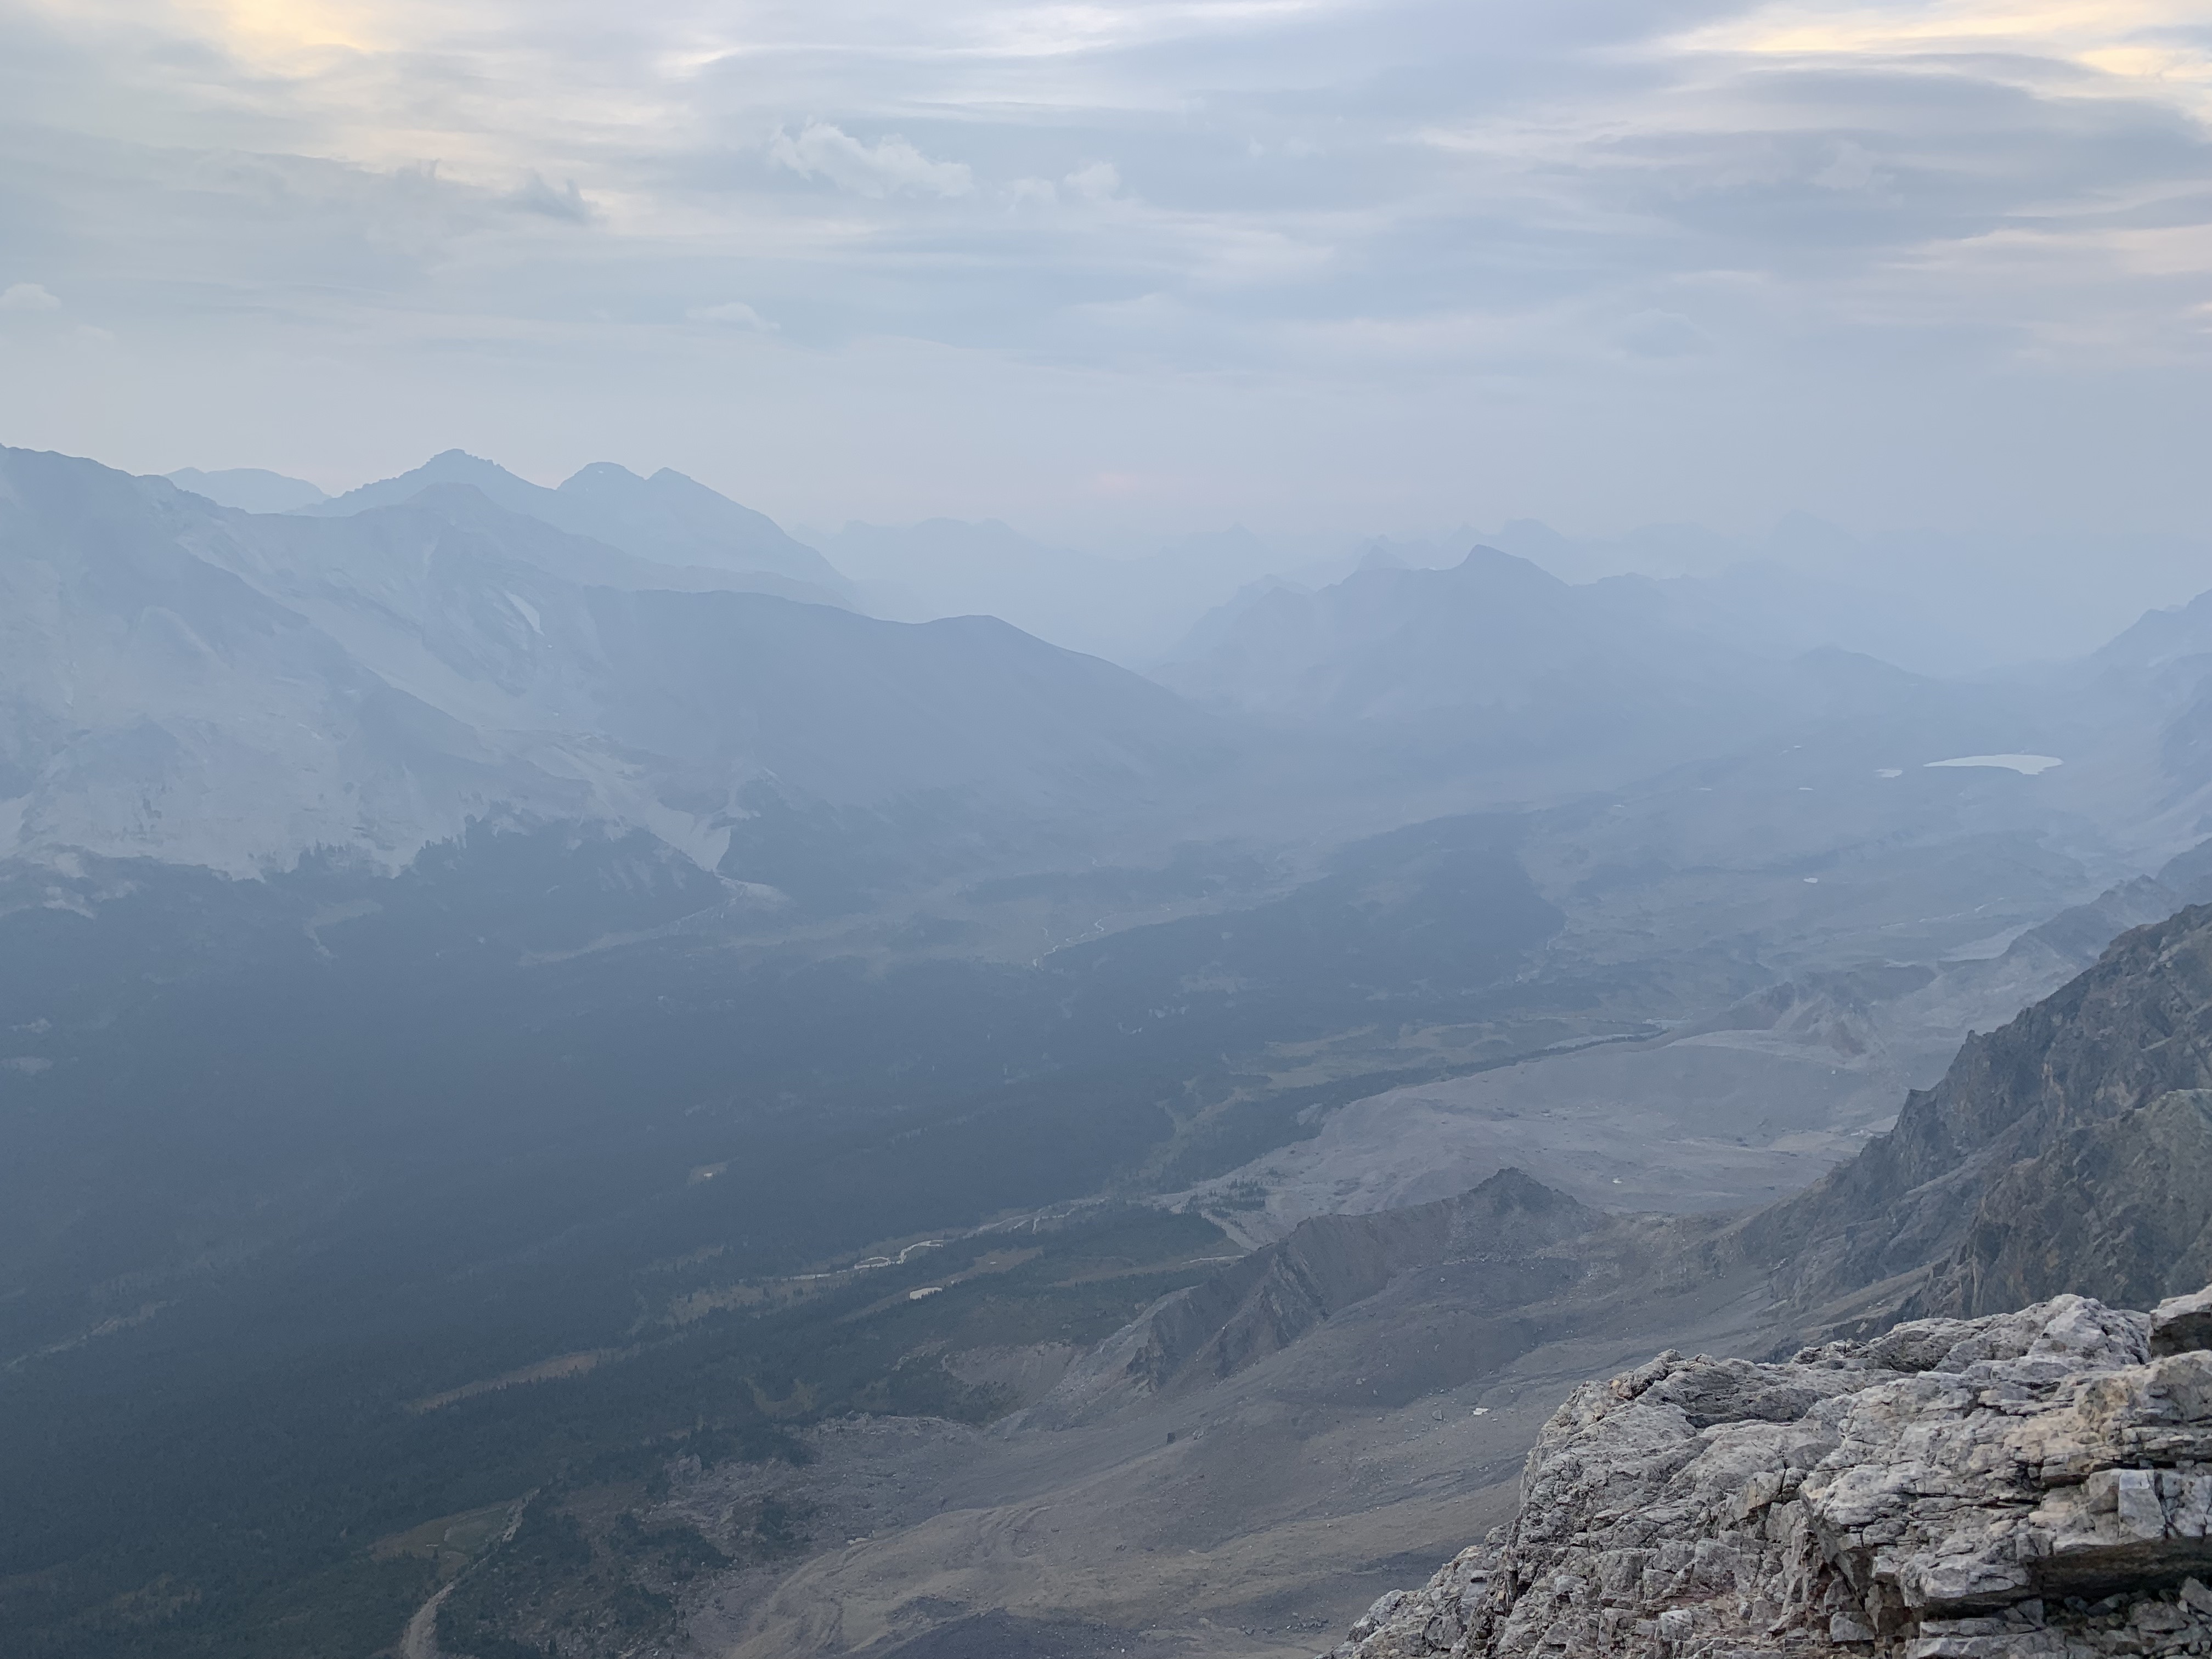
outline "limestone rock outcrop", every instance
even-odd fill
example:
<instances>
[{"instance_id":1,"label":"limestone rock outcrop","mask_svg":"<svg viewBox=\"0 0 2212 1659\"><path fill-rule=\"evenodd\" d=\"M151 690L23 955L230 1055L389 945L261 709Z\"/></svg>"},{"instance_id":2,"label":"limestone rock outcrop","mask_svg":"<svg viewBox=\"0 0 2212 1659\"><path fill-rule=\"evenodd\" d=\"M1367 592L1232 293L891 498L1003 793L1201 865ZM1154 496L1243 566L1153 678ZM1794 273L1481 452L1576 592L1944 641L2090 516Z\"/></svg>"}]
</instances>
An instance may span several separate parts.
<instances>
[{"instance_id":1,"label":"limestone rock outcrop","mask_svg":"<svg viewBox=\"0 0 2212 1659\"><path fill-rule=\"evenodd\" d=\"M1332 1659L1630 1655L1638 1659L1780 1659L1850 1654L1887 1659L2212 1654L2212 1291L2135 1313L2069 1294L2010 1315L1907 1322L1869 1342L1828 1342L1778 1364L1666 1353L1627 1375L1580 1387L1545 1427L1525 1466L1519 1517L1449 1564L1422 1589L1386 1595L1358 1623Z\"/></svg>"}]
</instances>

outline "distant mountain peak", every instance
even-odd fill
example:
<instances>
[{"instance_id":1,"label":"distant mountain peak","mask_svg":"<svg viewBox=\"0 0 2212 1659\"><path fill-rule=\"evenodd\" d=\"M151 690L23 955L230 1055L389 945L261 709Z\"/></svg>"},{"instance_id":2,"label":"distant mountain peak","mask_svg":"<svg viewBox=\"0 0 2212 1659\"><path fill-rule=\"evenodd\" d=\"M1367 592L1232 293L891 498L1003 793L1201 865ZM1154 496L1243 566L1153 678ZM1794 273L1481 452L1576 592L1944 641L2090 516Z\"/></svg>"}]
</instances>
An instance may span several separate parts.
<instances>
[{"instance_id":1,"label":"distant mountain peak","mask_svg":"<svg viewBox=\"0 0 2212 1659\"><path fill-rule=\"evenodd\" d=\"M639 476L617 462L599 461L586 465L573 474L558 487L562 490L587 486L600 481L618 479L638 481Z\"/></svg>"},{"instance_id":2,"label":"distant mountain peak","mask_svg":"<svg viewBox=\"0 0 2212 1659\"><path fill-rule=\"evenodd\" d=\"M452 448L434 455L413 473L404 477L441 477L463 473L471 477L489 475L521 483L528 483L496 463L459 448Z\"/></svg>"},{"instance_id":3,"label":"distant mountain peak","mask_svg":"<svg viewBox=\"0 0 2212 1659\"><path fill-rule=\"evenodd\" d=\"M474 486L495 507L599 542L638 558L675 567L768 575L808 585L818 596L850 605L852 587L821 554L789 537L773 520L672 469L663 468L647 479L610 460L588 464L553 489L532 483L489 460L454 447L440 453L409 472L362 486L341 497L298 509L311 516L336 517L415 501L432 485L460 483Z\"/></svg>"},{"instance_id":4,"label":"distant mountain peak","mask_svg":"<svg viewBox=\"0 0 2212 1659\"><path fill-rule=\"evenodd\" d=\"M1450 571L1471 574L1480 574L1513 577L1527 584L1531 590L1563 590L1571 585L1530 559L1483 544L1476 544Z\"/></svg>"},{"instance_id":5,"label":"distant mountain peak","mask_svg":"<svg viewBox=\"0 0 2212 1659\"><path fill-rule=\"evenodd\" d=\"M532 495L539 488L491 461L456 447L435 453L419 466L389 478L374 481L338 495L296 510L316 517L343 517L372 508L398 505L413 499L430 485L458 483L476 486L490 500L510 511L530 513Z\"/></svg>"},{"instance_id":6,"label":"distant mountain peak","mask_svg":"<svg viewBox=\"0 0 2212 1659\"><path fill-rule=\"evenodd\" d=\"M2146 668L2181 659L2212 653L2212 591L2207 591L2185 604L2153 609L2094 654L2091 660L2100 665Z\"/></svg>"}]
</instances>

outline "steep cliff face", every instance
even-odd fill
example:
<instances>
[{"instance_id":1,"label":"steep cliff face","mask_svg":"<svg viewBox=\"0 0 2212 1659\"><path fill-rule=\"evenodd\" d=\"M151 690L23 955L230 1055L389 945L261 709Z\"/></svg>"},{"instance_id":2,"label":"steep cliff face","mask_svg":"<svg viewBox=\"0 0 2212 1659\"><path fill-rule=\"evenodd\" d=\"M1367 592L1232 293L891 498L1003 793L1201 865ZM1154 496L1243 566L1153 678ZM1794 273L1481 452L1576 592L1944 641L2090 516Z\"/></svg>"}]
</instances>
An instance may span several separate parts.
<instances>
[{"instance_id":1,"label":"steep cliff face","mask_svg":"<svg viewBox=\"0 0 2212 1659\"><path fill-rule=\"evenodd\" d=\"M1771 1267L1784 1303L1840 1334L1864 1334L1904 1316L1996 1312L2068 1288L2121 1302L2153 1300L2201 1283L2206 1276L2187 1247L2212 1217L2212 1134L2201 1103L2166 1098L2212 1087L2212 907L2198 906L2121 937L2094 968L1995 1032L1971 1037L1939 1085L1910 1097L1893 1131L1804 1193L1749 1217L1729 1242L1749 1260ZM2123 1174L2133 1169L2149 1177L2142 1188Z\"/></svg>"},{"instance_id":2,"label":"steep cliff face","mask_svg":"<svg viewBox=\"0 0 2212 1659\"><path fill-rule=\"evenodd\" d=\"M1524 1471L1522 1510L1514 1523L1456 1558L1420 1589L1383 1596L1332 1659L1565 1654L1663 1659L1776 1659L1843 1653L1898 1659L2009 1659L2013 1656L2169 1655L2212 1652L2212 1291L2141 1314L2068 1295L2009 1316L1910 1322L1871 1342L1826 1344L1780 1365L1664 1354L1633 1372L1578 1389L1543 1431Z\"/></svg>"},{"instance_id":3,"label":"steep cliff face","mask_svg":"<svg viewBox=\"0 0 2212 1659\"><path fill-rule=\"evenodd\" d=\"M2079 1283L2115 1300L2142 1306L2187 1285L2212 1281L2212 1229L2208 1229L2208 1175L2212 1175L2212 1091L2191 1090L2168 1092L2114 1120L2071 1129L2051 1150L2003 1170L1978 1204L1966 1237L1930 1285L1930 1297L1970 1313L2022 1305Z\"/></svg>"}]
</instances>

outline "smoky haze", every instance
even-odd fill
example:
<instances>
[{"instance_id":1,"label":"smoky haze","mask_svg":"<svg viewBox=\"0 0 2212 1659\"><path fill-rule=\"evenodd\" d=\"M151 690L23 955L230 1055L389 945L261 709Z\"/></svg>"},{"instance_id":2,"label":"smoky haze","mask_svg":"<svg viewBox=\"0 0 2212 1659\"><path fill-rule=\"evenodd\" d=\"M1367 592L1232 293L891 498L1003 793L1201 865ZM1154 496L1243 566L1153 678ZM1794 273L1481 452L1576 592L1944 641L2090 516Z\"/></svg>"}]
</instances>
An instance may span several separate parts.
<instances>
[{"instance_id":1,"label":"smoky haze","mask_svg":"<svg viewBox=\"0 0 2212 1659\"><path fill-rule=\"evenodd\" d=\"M1896 1523L1920 1553L1799 1551L1844 1399L1983 1400L1907 1373L2005 1364L2006 1411L2041 1412L2088 1370L2200 1362L2202 1310L2148 1314L2212 1272L2212 404L2207 404L2212 37L2191 6L1176 0L1095 3L20 3L0 26L0 1659L1304 1659L1534 1652L1705 1652L1732 1618L1796 1653L2061 1637L2212 1645L2201 1474L2068 1464L1976 1510L1997 1458ZM1513 1522L1523 1466L1570 1482L1575 1537ZM1923 1494L1880 1458L1899 1416L1848 1440L1885 1504Z\"/></svg>"}]
</instances>

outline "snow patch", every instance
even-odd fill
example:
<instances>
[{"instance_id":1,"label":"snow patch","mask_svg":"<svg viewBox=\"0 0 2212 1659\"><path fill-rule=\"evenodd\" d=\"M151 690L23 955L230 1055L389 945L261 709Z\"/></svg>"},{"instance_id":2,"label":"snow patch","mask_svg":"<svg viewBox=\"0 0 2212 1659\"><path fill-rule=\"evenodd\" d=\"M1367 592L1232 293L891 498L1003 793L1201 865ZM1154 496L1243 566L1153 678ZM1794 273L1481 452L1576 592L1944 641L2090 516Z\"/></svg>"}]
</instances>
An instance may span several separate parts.
<instances>
[{"instance_id":1,"label":"snow patch","mask_svg":"<svg viewBox=\"0 0 2212 1659\"><path fill-rule=\"evenodd\" d=\"M534 632L543 636L544 633L540 612L529 602L511 592L507 592L505 597L523 617Z\"/></svg>"}]
</instances>

